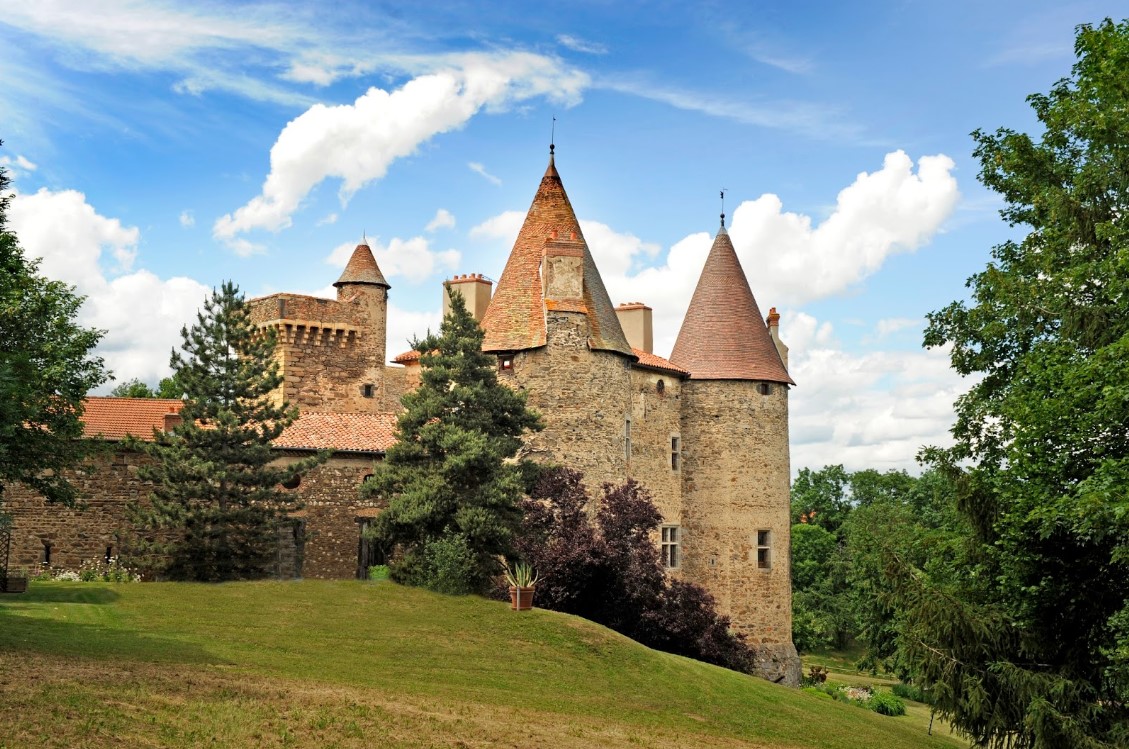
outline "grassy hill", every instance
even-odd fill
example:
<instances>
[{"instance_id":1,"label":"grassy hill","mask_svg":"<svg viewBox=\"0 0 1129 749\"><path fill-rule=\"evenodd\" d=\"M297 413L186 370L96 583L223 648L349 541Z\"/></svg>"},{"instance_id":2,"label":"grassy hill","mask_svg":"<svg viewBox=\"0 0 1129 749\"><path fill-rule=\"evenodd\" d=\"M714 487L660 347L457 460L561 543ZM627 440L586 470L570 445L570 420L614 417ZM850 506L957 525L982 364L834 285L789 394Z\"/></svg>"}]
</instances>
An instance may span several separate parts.
<instances>
[{"instance_id":1,"label":"grassy hill","mask_svg":"<svg viewBox=\"0 0 1129 749\"><path fill-rule=\"evenodd\" d=\"M611 631L577 618L543 611L515 614L505 604L474 598L451 598L385 583L303 581L213 585L34 583L26 595L0 597L0 747L195 747L200 746L333 747L718 747L908 748L960 746L950 736L929 736L910 718L890 718L693 661L649 650Z\"/></svg>"}]
</instances>

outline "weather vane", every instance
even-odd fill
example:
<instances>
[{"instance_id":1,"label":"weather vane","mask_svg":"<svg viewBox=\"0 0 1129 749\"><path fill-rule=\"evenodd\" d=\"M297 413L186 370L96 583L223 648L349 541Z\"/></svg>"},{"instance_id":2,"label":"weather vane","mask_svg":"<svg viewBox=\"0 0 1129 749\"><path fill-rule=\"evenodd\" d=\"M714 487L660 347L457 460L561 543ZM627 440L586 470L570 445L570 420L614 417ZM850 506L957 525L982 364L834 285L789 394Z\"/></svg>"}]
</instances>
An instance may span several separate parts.
<instances>
[{"instance_id":1,"label":"weather vane","mask_svg":"<svg viewBox=\"0 0 1129 749\"><path fill-rule=\"evenodd\" d=\"M552 118L551 140L550 147L550 154L553 155L555 150L555 126L556 118L554 115Z\"/></svg>"},{"instance_id":2,"label":"weather vane","mask_svg":"<svg viewBox=\"0 0 1129 749\"><path fill-rule=\"evenodd\" d=\"M724 228L725 224L725 215L724 201L726 189L720 189L720 194L722 211L720 215L721 221L721 227Z\"/></svg>"}]
</instances>

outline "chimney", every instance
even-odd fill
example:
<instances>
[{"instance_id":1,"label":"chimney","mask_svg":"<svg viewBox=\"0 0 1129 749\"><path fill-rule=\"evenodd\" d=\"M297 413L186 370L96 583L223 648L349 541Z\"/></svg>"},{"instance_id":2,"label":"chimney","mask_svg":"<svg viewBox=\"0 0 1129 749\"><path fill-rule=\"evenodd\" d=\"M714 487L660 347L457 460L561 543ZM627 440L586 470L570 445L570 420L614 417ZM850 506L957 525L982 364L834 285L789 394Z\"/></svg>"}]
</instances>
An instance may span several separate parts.
<instances>
[{"instance_id":1,"label":"chimney","mask_svg":"<svg viewBox=\"0 0 1129 749\"><path fill-rule=\"evenodd\" d=\"M653 353L653 342L652 309L641 302L621 303L615 310L621 326L629 344L634 349L642 350L646 353Z\"/></svg>"},{"instance_id":2,"label":"chimney","mask_svg":"<svg viewBox=\"0 0 1129 749\"><path fill-rule=\"evenodd\" d=\"M457 275L446 283L450 285L449 289L461 293L467 308L476 321L481 322L491 299L493 282L481 274ZM450 312L450 299L445 284L442 296L442 309L444 317Z\"/></svg>"},{"instance_id":3,"label":"chimney","mask_svg":"<svg viewBox=\"0 0 1129 749\"><path fill-rule=\"evenodd\" d=\"M585 311L583 306L584 290L584 244L578 241L577 233L572 230L567 240L560 237L557 230L553 229L544 245L541 268L542 286L543 297L547 304L553 304L555 309L574 311Z\"/></svg>"},{"instance_id":4,"label":"chimney","mask_svg":"<svg viewBox=\"0 0 1129 749\"><path fill-rule=\"evenodd\" d=\"M168 412L163 415L163 431L166 433L172 432L174 428L182 423L183 419L178 410L173 406L169 406Z\"/></svg>"},{"instance_id":5,"label":"chimney","mask_svg":"<svg viewBox=\"0 0 1129 749\"><path fill-rule=\"evenodd\" d=\"M780 316L775 307L771 307L766 322L771 337L776 347L782 362L786 369L788 366L788 348L783 342L779 334L779 324Z\"/></svg>"}]
</instances>

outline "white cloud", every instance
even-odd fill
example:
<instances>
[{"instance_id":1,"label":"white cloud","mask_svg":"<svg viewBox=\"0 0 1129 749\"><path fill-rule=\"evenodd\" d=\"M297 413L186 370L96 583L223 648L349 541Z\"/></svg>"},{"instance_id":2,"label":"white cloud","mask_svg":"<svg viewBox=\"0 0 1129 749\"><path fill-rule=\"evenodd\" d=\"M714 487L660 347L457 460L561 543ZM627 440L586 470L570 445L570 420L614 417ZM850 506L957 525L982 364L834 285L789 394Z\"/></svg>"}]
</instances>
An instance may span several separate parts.
<instances>
[{"instance_id":1,"label":"white cloud","mask_svg":"<svg viewBox=\"0 0 1129 749\"><path fill-rule=\"evenodd\" d=\"M182 228L189 228L195 226L195 219L192 211L186 210L179 215L179 222Z\"/></svg>"},{"instance_id":2,"label":"white cloud","mask_svg":"<svg viewBox=\"0 0 1129 749\"><path fill-rule=\"evenodd\" d=\"M317 221L317 226L327 225L331 225L336 223L339 217L338 213L332 212L325 216L321 219Z\"/></svg>"},{"instance_id":3,"label":"white cloud","mask_svg":"<svg viewBox=\"0 0 1129 749\"><path fill-rule=\"evenodd\" d=\"M454 270L461 259L461 253L457 250L432 251L428 238L419 236L406 240L394 238L385 245L378 238L367 240L380 269L386 279L401 277L412 283L418 283L428 279L436 272ZM338 267L345 268L356 246L354 243L344 243L334 248L325 259L325 263Z\"/></svg>"},{"instance_id":4,"label":"white cloud","mask_svg":"<svg viewBox=\"0 0 1129 749\"><path fill-rule=\"evenodd\" d=\"M885 318L877 321L875 325L875 330L876 334L879 338L883 338L897 332L914 328L921 329L924 320L917 318Z\"/></svg>"},{"instance_id":5,"label":"white cloud","mask_svg":"<svg viewBox=\"0 0 1129 749\"><path fill-rule=\"evenodd\" d=\"M478 174L494 185L499 186L502 184L502 180L494 175L489 173L483 164L476 162L468 162L467 166L472 171Z\"/></svg>"},{"instance_id":6,"label":"white cloud","mask_svg":"<svg viewBox=\"0 0 1129 749\"><path fill-rule=\"evenodd\" d=\"M589 54L603 55L608 53L608 47L601 43L588 41L572 35L565 34L561 34L556 37L559 44L573 51Z\"/></svg>"},{"instance_id":7,"label":"white cloud","mask_svg":"<svg viewBox=\"0 0 1129 749\"><path fill-rule=\"evenodd\" d=\"M584 74L564 67L550 58L526 53L478 54L457 55L457 66L414 78L392 92L373 87L351 105L329 106L318 103L290 122L282 131L270 152L271 168L259 195L241 208L216 220L212 233L225 242L254 229L280 230L289 226L293 215L311 189L327 178L342 179L339 196L344 205L359 188L384 176L393 161L411 154L433 136L461 127L480 110L499 111L514 103L541 95L566 103L574 103L588 80Z\"/></svg>"},{"instance_id":8,"label":"white cloud","mask_svg":"<svg viewBox=\"0 0 1129 749\"><path fill-rule=\"evenodd\" d=\"M793 470L842 463L851 471L864 468L917 470L915 456L922 445L951 445L949 430L954 419L953 402L972 384L950 369L948 351L939 349L904 352L872 351L854 354L841 349L833 339L828 323L819 323L806 314L785 312L781 320L781 335L790 348L790 373L798 385L790 394L791 459Z\"/></svg>"},{"instance_id":9,"label":"white cloud","mask_svg":"<svg viewBox=\"0 0 1129 749\"><path fill-rule=\"evenodd\" d=\"M507 211L488 219L472 228L470 232L470 237L502 240L506 246L507 253L512 246L525 219L526 213L519 211Z\"/></svg>"},{"instance_id":10,"label":"white cloud","mask_svg":"<svg viewBox=\"0 0 1129 749\"><path fill-rule=\"evenodd\" d=\"M29 172L37 170L37 165L21 155L18 155L14 158L6 156L0 156L0 167L5 167L12 172L11 176L15 176L17 169Z\"/></svg>"},{"instance_id":11,"label":"white cloud","mask_svg":"<svg viewBox=\"0 0 1129 749\"><path fill-rule=\"evenodd\" d=\"M418 312L404 310L390 302L388 306L387 333L387 357L389 361L397 355L411 350L410 341L415 338L424 336L429 330L437 332L443 319L439 306L441 302L440 288L437 284L434 290L436 306L434 310Z\"/></svg>"},{"instance_id":12,"label":"white cloud","mask_svg":"<svg viewBox=\"0 0 1129 749\"><path fill-rule=\"evenodd\" d=\"M437 210L433 219L429 222L425 228L426 232L434 232L440 229L455 227L456 223L455 216L445 209L441 208Z\"/></svg>"},{"instance_id":13,"label":"white cloud","mask_svg":"<svg viewBox=\"0 0 1129 749\"><path fill-rule=\"evenodd\" d=\"M139 230L98 214L79 191L69 190L54 192L44 189L30 195L17 194L9 209L10 225L30 257L42 258L41 270L46 276L72 284L86 299L79 313L79 323L108 331L96 349L119 381L135 378L153 384L169 373L168 360L170 350L180 345L179 331L199 308L209 289L193 279L180 277L163 280L143 269L109 279L102 268L103 253L109 253L123 269L133 262L140 236Z\"/></svg>"}]
</instances>

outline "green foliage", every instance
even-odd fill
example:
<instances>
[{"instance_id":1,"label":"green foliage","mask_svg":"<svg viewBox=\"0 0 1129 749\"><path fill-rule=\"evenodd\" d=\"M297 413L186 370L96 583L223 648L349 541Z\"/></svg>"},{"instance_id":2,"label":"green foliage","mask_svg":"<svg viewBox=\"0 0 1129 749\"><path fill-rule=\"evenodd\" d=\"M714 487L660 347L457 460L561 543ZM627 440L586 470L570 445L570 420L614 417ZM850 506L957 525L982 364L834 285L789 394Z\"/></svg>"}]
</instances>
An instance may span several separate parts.
<instances>
[{"instance_id":1,"label":"green foliage","mask_svg":"<svg viewBox=\"0 0 1129 749\"><path fill-rule=\"evenodd\" d=\"M962 578L942 577L898 553L887 556L889 604L900 612L900 650L907 666L932 693L938 710L980 745L995 747L1108 747L1129 745L1129 500L1129 248L1129 85L1129 22L1106 21L1096 27L1078 27L1072 76L1028 99L1043 129L1040 140L1007 129L974 132L981 181L1004 197L1003 219L1028 231L1025 238L996 246L990 266L970 279L971 299L930 314L926 345L950 345L953 369L979 379L958 402L953 448L924 450L924 457L958 482L960 507L975 533Z\"/></svg>"},{"instance_id":2,"label":"green foliage","mask_svg":"<svg viewBox=\"0 0 1129 749\"><path fill-rule=\"evenodd\" d=\"M455 291L439 332L412 343L421 353L421 385L403 398L404 410L397 422L397 440L362 491L387 499L388 507L375 521L372 532L375 540L397 551L390 566L393 580L449 593L487 592L497 575L497 557L511 554L513 536L522 516L518 507L526 479L519 463L515 463L524 431L541 428L539 417L526 407L524 395L497 382L495 357L482 352L483 331L466 309L462 296Z\"/></svg>"},{"instance_id":3,"label":"green foliage","mask_svg":"<svg viewBox=\"0 0 1129 749\"><path fill-rule=\"evenodd\" d=\"M869 709L880 714L890 716L900 716L906 714L906 707L904 702L897 696L890 692L875 690L865 706Z\"/></svg>"},{"instance_id":4,"label":"green foliage","mask_svg":"<svg viewBox=\"0 0 1129 749\"><path fill-rule=\"evenodd\" d=\"M155 484L149 503L137 503L130 509L139 535L131 541L131 556L151 570L175 580L225 580L261 577L269 572L278 540L278 530L289 512L298 507L297 496L280 488L328 457L321 454L283 466L275 465L271 444L297 416L297 410L272 401L271 394L281 381L273 355L275 340L273 330L260 331L252 324L246 303L234 285L226 282L205 304L193 327L182 329L183 353L174 351L170 363L186 394L181 423L168 433L154 432L154 442L132 441L131 446L152 456L156 463L142 467L140 477Z\"/></svg>"},{"instance_id":5,"label":"green foliage","mask_svg":"<svg viewBox=\"0 0 1129 749\"><path fill-rule=\"evenodd\" d=\"M367 571L367 579L371 581L380 581L389 579L390 573L389 569L387 565L375 565L369 567Z\"/></svg>"},{"instance_id":6,"label":"green foliage","mask_svg":"<svg viewBox=\"0 0 1129 749\"><path fill-rule=\"evenodd\" d=\"M69 285L46 279L38 273L38 261L26 258L15 234L7 229L7 211L11 198L7 173L0 167L0 502L6 485L19 482L39 492L50 501L73 505L76 498L74 487L65 479L62 470L80 461L94 447L84 439L81 418L86 393L109 379L101 358L91 355L103 332L78 326L75 321L83 300Z\"/></svg>"},{"instance_id":7,"label":"green foliage","mask_svg":"<svg viewBox=\"0 0 1129 749\"><path fill-rule=\"evenodd\" d=\"M109 394L114 397L146 398L179 399L183 397L184 391L174 376L160 379L158 386L155 390L145 383L136 378L120 383Z\"/></svg>"},{"instance_id":8,"label":"green foliage","mask_svg":"<svg viewBox=\"0 0 1129 749\"><path fill-rule=\"evenodd\" d=\"M508 564L504 564L503 570L506 581L512 587L526 588L535 586L539 578L532 566L523 562L515 564L512 569Z\"/></svg>"}]
</instances>

